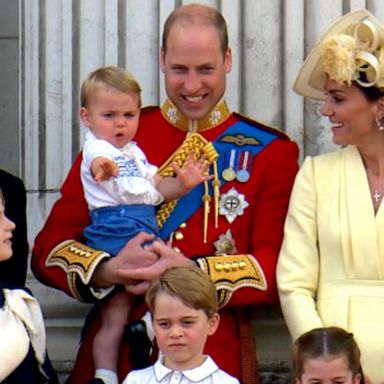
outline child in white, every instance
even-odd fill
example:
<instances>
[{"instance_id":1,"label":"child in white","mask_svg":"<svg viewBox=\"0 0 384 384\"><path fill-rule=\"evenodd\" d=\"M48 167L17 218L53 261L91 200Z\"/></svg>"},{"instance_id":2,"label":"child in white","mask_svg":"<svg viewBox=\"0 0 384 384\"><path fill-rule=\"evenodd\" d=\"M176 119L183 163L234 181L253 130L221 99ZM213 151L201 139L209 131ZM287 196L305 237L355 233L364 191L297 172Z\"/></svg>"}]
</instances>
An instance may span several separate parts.
<instances>
[{"instance_id":1,"label":"child in white","mask_svg":"<svg viewBox=\"0 0 384 384\"><path fill-rule=\"evenodd\" d=\"M93 225L86 228L84 232L88 245L96 249L102 249L112 255L116 255L131 237L142 231L158 235L155 213L155 206L163 201L163 196L155 187L155 179L157 168L149 163L140 148L133 142L128 142L123 148L117 148L105 140L97 139L92 131L87 131L82 153L84 158L81 167L81 176L86 200L88 204ZM91 171L92 163L95 159L100 157L104 159L110 159L118 169L117 176L96 182Z\"/></svg>"},{"instance_id":2,"label":"child in white","mask_svg":"<svg viewBox=\"0 0 384 384\"><path fill-rule=\"evenodd\" d=\"M83 161L81 167L81 176L86 200L90 209L91 224L84 231L88 246L106 251L112 256L117 254L129 240L140 232L145 232L158 235L155 211L155 206L161 203L164 199L168 201L178 198L187 193L197 185L211 178L208 174L208 163L203 157L196 161L190 155L183 168L173 164L176 177L163 178L156 174L157 168L149 163L140 148L132 141L138 128L141 104L139 83L125 70L117 67L104 67L96 70L88 75L81 88L81 104L80 115L83 123L88 129L83 149ZM131 306L131 296L123 290L111 294L102 304L102 325L94 340L93 353L96 371L95 378L106 384L118 384L118 379L116 374L119 348Z\"/></svg>"},{"instance_id":3,"label":"child in white","mask_svg":"<svg viewBox=\"0 0 384 384\"><path fill-rule=\"evenodd\" d=\"M208 336L214 334L219 324L219 319L216 288L209 276L197 267L191 268L176 267L168 270L152 283L146 294L146 302L152 317L154 332L161 356L153 366L144 369L131 371L124 380L123 384L169 384L173 383L186 384L190 383L197 384L202 383L239 384L238 380L220 369L210 356L202 354Z\"/></svg>"}]
</instances>

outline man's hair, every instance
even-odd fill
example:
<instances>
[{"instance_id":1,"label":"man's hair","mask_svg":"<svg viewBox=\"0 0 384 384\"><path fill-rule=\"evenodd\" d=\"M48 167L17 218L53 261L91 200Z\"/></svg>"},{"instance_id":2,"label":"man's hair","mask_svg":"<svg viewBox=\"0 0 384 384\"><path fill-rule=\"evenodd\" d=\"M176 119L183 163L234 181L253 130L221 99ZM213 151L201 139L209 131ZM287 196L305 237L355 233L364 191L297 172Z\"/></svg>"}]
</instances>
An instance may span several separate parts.
<instances>
[{"instance_id":1,"label":"man's hair","mask_svg":"<svg viewBox=\"0 0 384 384\"><path fill-rule=\"evenodd\" d=\"M116 66L105 66L97 69L90 73L83 82L81 87L80 96L81 107L87 107L91 96L98 90L102 88L109 87L117 90L132 96L137 96L138 100L138 107L141 108L141 89L138 82L131 73L124 69Z\"/></svg>"},{"instance_id":2,"label":"man's hair","mask_svg":"<svg viewBox=\"0 0 384 384\"><path fill-rule=\"evenodd\" d=\"M194 25L201 26L213 26L217 32L220 42L220 47L224 57L228 48L228 35L226 22L222 14L215 9L214 8L199 4L188 4L190 5L181 6L175 9L168 17L165 21L162 38L162 48L165 54L166 53L167 47L167 40L172 26L178 23L188 26Z\"/></svg>"},{"instance_id":3,"label":"man's hair","mask_svg":"<svg viewBox=\"0 0 384 384\"><path fill-rule=\"evenodd\" d=\"M218 305L216 289L214 284L208 275L196 267L189 268L181 267L175 267L168 270L152 282L145 296L146 303L152 315L154 311L156 298L159 294L164 293L178 298L186 305L195 309L204 311L209 319L218 311Z\"/></svg>"},{"instance_id":4,"label":"man's hair","mask_svg":"<svg viewBox=\"0 0 384 384\"><path fill-rule=\"evenodd\" d=\"M363 380L359 383L363 384L364 382L360 360L360 350L352 334L339 327L326 327L324 328L317 328L303 334L294 342L293 347L292 365L293 377L293 383L296 378L301 378L304 370L304 364L307 359L314 359L324 357L344 357L346 361L348 368L353 374L353 377L360 373Z\"/></svg>"}]
</instances>

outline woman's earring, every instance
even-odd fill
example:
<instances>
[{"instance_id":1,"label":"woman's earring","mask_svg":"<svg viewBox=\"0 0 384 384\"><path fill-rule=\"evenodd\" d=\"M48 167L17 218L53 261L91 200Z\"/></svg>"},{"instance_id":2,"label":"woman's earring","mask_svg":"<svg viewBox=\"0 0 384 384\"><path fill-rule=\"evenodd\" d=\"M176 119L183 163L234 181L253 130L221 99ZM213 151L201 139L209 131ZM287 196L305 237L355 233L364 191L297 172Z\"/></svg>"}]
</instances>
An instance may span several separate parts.
<instances>
[{"instance_id":1,"label":"woman's earring","mask_svg":"<svg viewBox=\"0 0 384 384\"><path fill-rule=\"evenodd\" d=\"M378 119L376 119L376 123L379 130L382 131L384 130L384 124L382 120Z\"/></svg>"}]
</instances>

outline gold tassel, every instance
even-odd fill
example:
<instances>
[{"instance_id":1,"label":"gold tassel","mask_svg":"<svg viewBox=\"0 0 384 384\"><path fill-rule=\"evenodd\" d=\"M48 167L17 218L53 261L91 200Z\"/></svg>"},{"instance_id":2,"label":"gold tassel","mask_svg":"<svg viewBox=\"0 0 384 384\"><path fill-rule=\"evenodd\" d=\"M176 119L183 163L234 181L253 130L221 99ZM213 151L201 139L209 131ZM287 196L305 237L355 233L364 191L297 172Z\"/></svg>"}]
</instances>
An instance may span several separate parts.
<instances>
[{"instance_id":1,"label":"gold tassel","mask_svg":"<svg viewBox=\"0 0 384 384\"><path fill-rule=\"evenodd\" d=\"M203 242L206 243L207 241L208 224L209 210L209 206L211 198L209 194L207 181L205 181L204 184L204 194L202 197L202 199L204 207L204 215L203 234Z\"/></svg>"},{"instance_id":2,"label":"gold tassel","mask_svg":"<svg viewBox=\"0 0 384 384\"><path fill-rule=\"evenodd\" d=\"M218 178L217 164L216 161L213 163L214 175L215 175L214 179L212 183L214 190L214 203L215 223L215 228L218 228L218 220L219 208L220 188L221 184Z\"/></svg>"},{"instance_id":3,"label":"gold tassel","mask_svg":"<svg viewBox=\"0 0 384 384\"><path fill-rule=\"evenodd\" d=\"M214 178L212 182L213 190L214 204L215 224L215 228L218 228L219 201L220 195L220 188L221 184L218 177L217 160L219 156L218 152L216 150L211 142L209 142L204 146L203 151L207 158L210 163L212 164L213 168Z\"/></svg>"}]
</instances>

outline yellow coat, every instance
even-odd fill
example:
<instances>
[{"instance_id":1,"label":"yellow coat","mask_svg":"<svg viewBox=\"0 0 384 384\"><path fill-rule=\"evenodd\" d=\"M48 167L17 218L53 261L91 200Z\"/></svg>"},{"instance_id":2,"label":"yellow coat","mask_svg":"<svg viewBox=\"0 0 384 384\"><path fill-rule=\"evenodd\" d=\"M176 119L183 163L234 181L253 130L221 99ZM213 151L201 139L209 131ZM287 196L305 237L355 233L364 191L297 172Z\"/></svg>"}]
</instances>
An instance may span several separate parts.
<instances>
[{"instance_id":1,"label":"yellow coat","mask_svg":"<svg viewBox=\"0 0 384 384\"><path fill-rule=\"evenodd\" d=\"M384 211L383 202L375 216L365 169L357 147L350 146L328 154L306 158L297 176L292 193L289 209L285 224L285 235L280 254L277 269L278 287L283 313L293 340L301 334L314 328L335 325L346 329L354 334L362 352L363 369L375 383L384 382Z\"/></svg>"}]
</instances>

